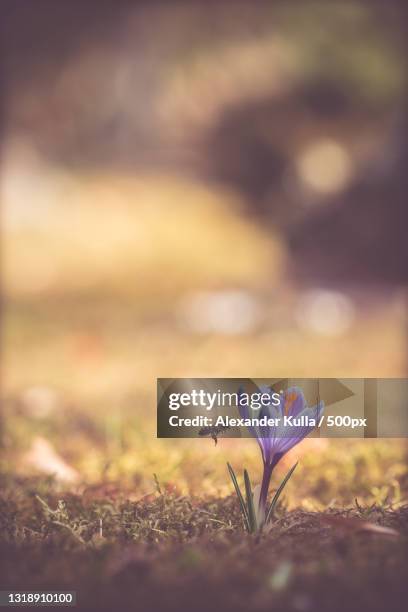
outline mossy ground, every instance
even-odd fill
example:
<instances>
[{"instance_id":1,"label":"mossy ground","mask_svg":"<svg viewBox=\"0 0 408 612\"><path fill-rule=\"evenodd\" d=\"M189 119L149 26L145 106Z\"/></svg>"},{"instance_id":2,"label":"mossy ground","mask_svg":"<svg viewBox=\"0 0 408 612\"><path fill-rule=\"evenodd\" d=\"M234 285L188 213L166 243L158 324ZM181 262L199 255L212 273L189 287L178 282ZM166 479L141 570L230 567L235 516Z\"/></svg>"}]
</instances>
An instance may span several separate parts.
<instances>
[{"instance_id":1,"label":"mossy ground","mask_svg":"<svg viewBox=\"0 0 408 612\"><path fill-rule=\"evenodd\" d=\"M171 192L171 185L151 180L152 203L139 185L124 188L124 209L105 205L101 224L101 209L92 204L110 182L98 176L98 191L81 184L81 236L72 231L76 213L70 202L43 230L6 231L5 309L3 343L2 435L0 505L1 589L76 589L80 608L183 610L233 609L238 610L360 610L406 609L408 546L406 443L398 440L306 440L277 466L271 486L275 488L297 458L300 463L286 488L271 531L256 537L245 534L226 466L228 460L240 478L247 467L253 484L261 480L260 452L253 440L220 439L217 446L210 440L158 440L155 431L155 378L183 376L215 377L330 376L403 376L405 371L403 326L397 303L384 301L357 315L350 329L334 340L296 327L293 312L298 290L290 286L277 262L285 256L269 234L239 219L233 209L207 201L200 190ZM180 301L199 291L239 286L266 301L268 315L257 330L243 335L199 334L180 325ZM347 521L328 522L324 517L334 515L392 527L399 535L369 532ZM77 476L70 484L50 475L61 462ZM183 219L183 241L173 220ZM146 201L146 207L133 208L133 201ZM231 244L241 244L239 258ZM209 236L199 241L204 227ZM133 238L136 228L143 240ZM98 240L90 241L98 227Z\"/></svg>"},{"instance_id":2,"label":"mossy ground","mask_svg":"<svg viewBox=\"0 0 408 612\"><path fill-rule=\"evenodd\" d=\"M318 609L343 610L366 610L404 609L408 590L406 575L408 564L408 506L384 494L382 503L366 503L361 497L348 507L330 504L320 511L311 511L300 507L288 510L285 498L280 505L269 533L252 536L245 533L235 495L219 496L180 495L170 484L156 482L151 493L137 496L137 487L132 491L113 482L64 489L50 478L27 478L3 475L0 500L2 559L1 585L8 589L76 589L80 608L153 609L211 609L260 610L279 609L305 611ZM366 530L367 523L392 528L396 533L377 533ZM287 489L302 488L300 471Z\"/></svg>"}]
</instances>

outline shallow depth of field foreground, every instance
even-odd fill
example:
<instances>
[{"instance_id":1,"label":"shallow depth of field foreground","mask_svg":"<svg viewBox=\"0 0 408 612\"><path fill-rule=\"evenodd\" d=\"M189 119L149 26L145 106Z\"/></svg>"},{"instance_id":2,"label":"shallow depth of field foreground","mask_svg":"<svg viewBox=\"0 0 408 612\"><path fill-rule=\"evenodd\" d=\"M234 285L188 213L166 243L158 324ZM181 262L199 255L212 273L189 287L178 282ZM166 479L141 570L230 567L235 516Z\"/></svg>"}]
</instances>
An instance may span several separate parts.
<instances>
[{"instance_id":1,"label":"shallow depth of field foreground","mask_svg":"<svg viewBox=\"0 0 408 612\"><path fill-rule=\"evenodd\" d=\"M35 3L13 2L0 20L12 31L5 53L5 111L2 138L2 383L0 477L0 590L76 590L80 609L287 611L405 610L408 593L408 441L400 439L306 439L285 455L272 476L270 498L292 465L299 462L281 497L270 530L248 535L226 464L231 463L242 488L244 467L255 485L262 479L261 453L254 439L165 440L156 438L156 378L161 377L405 377L407 369L406 212L407 150L406 23L402 3L327 3L323 2L279 3L272 10L267 3L201 3L55 2L40 0Z\"/></svg>"}]
</instances>

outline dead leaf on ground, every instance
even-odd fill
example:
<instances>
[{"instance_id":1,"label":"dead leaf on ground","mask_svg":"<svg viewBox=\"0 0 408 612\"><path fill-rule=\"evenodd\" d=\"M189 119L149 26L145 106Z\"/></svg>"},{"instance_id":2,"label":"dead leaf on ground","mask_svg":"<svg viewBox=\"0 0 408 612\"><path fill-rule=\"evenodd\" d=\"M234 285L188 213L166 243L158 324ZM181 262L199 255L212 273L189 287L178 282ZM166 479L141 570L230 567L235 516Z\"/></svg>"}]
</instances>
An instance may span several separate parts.
<instances>
[{"instance_id":1,"label":"dead leaf on ground","mask_svg":"<svg viewBox=\"0 0 408 612\"><path fill-rule=\"evenodd\" d=\"M354 517L350 517L331 515L322 515L321 520L325 523L344 532L349 532L349 533L361 531L369 532L391 537L399 537L400 533L392 528L380 525Z\"/></svg>"},{"instance_id":2,"label":"dead leaf on ground","mask_svg":"<svg viewBox=\"0 0 408 612\"><path fill-rule=\"evenodd\" d=\"M64 482L68 484L72 484L77 483L80 479L79 473L62 458L51 443L46 439L40 436L36 436L33 440L30 448L23 459L26 466L38 472L46 474L53 475L57 481Z\"/></svg>"}]
</instances>

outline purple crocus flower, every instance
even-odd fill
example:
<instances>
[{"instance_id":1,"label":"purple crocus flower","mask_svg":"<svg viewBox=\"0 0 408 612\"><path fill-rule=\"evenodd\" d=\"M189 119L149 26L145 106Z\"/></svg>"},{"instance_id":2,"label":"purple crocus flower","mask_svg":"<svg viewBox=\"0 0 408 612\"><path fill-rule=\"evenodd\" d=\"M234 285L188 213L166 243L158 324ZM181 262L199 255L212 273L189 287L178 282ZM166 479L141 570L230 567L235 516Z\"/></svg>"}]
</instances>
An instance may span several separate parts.
<instances>
[{"instance_id":1,"label":"purple crocus flower","mask_svg":"<svg viewBox=\"0 0 408 612\"><path fill-rule=\"evenodd\" d=\"M280 401L278 405L273 404L273 391L268 387L262 385L259 389L260 393L270 395L270 405L262 407L255 411L243 403L243 388L238 391L238 407L242 418L260 418L265 417L279 420L279 425L249 426L248 428L257 441L261 449L264 468L262 481L259 494L258 513L258 523L262 524L265 518L266 505L269 486L273 470L284 455L307 436L314 429L313 420L317 425L324 409L324 404L321 400L314 407L308 407L303 391L298 387L291 387L280 394ZM297 423L305 422L305 424L284 424L284 416L295 418Z\"/></svg>"}]
</instances>

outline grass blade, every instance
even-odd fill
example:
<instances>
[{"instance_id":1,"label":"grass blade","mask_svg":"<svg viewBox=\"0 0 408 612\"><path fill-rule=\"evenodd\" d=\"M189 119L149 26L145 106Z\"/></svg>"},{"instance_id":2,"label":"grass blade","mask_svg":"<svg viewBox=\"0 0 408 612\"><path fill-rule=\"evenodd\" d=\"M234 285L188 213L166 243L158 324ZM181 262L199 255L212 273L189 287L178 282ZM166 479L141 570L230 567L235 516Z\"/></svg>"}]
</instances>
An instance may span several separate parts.
<instances>
[{"instance_id":1,"label":"grass blade","mask_svg":"<svg viewBox=\"0 0 408 612\"><path fill-rule=\"evenodd\" d=\"M244 477L246 493L247 500L248 514L250 529L251 534L257 530L257 525L256 516L254 508L253 496L249 476L247 470L244 470Z\"/></svg>"},{"instance_id":2,"label":"grass blade","mask_svg":"<svg viewBox=\"0 0 408 612\"><path fill-rule=\"evenodd\" d=\"M265 525L269 522L273 515L275 508L280 496L288 481L292 475L298 464L297 461L289 471L281 483L274 496L272 500L266 516Z\"/></svg>"},{"instance_id":3,"label":"grass blade","mask_svg":"<svg viewBox=\"0 0 408 612\"><path fill-rule=\"evenodd\" d=\"M248 513L243 496L242 495L237 479L231 466L227 461L227 466L238 498L243 516L244 520L245 526L248 532L250 532L250 527Z\"/></svg>"}]
</instances>

